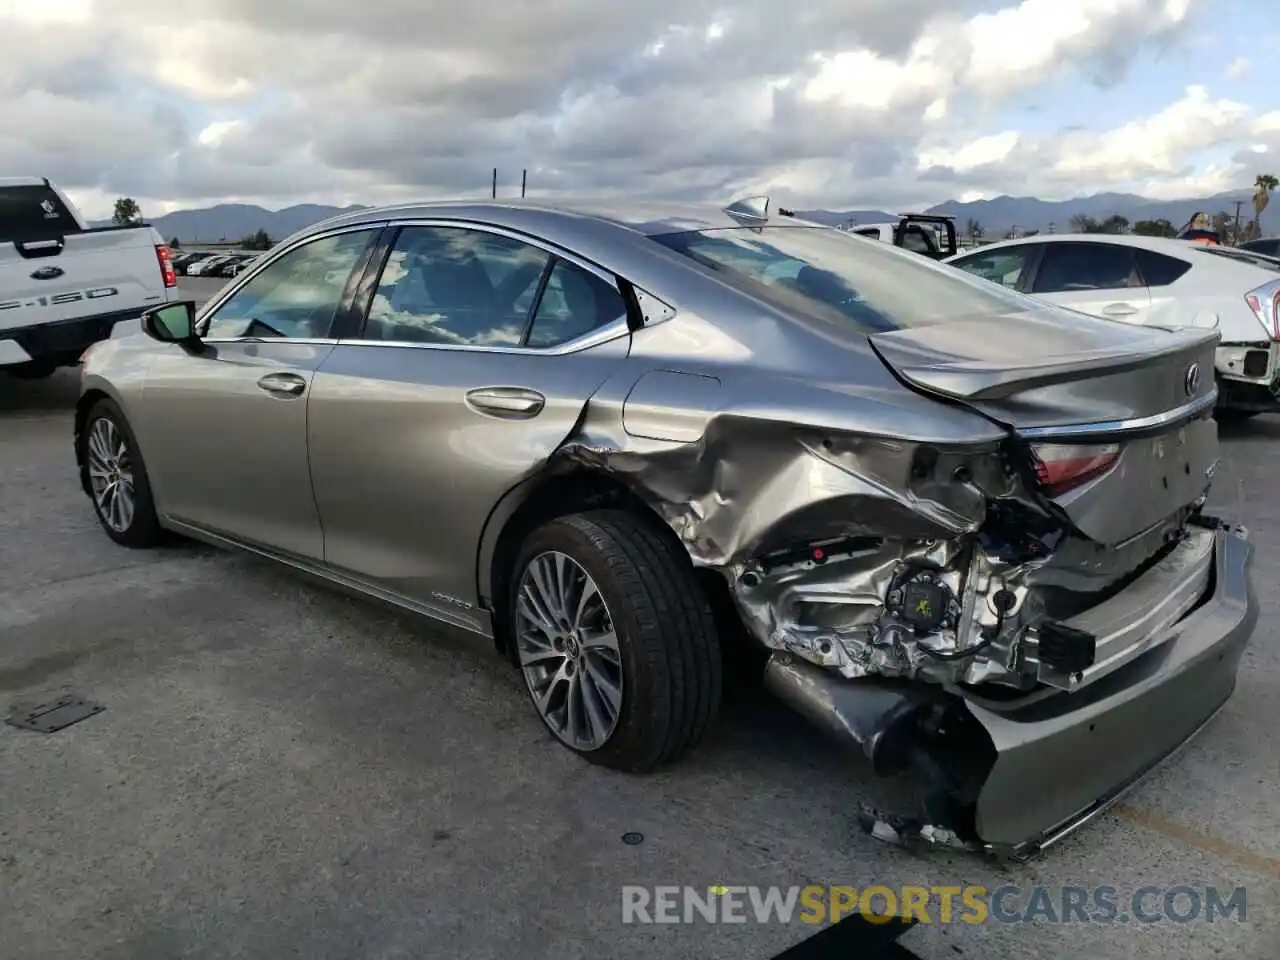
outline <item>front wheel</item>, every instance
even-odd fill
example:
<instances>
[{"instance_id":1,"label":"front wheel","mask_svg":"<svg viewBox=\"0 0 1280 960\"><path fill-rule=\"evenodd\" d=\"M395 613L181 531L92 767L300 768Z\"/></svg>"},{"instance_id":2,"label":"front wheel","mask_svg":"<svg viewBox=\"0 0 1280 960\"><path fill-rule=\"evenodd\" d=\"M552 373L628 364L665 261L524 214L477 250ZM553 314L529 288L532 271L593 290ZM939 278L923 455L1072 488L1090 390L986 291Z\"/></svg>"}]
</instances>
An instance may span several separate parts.
<instances>
[{"instance_id":1,"label":"front wheel","mask_svg":"<svg viewBox=\"0 0 1280 960\"><path fill-rule=\"evenodd\" d=\"M109 537L118 544L133 548L147 548L159 544L163 535L157 516L146 470L135 438L121 410L112 400L102 399L93 406L85 420L83 462L87 486L98 520Z\"/></svg>"},{"instance_id":2,"label":"front wheel","mask_svg":"<svg viewBox=\"0 0 1280 960\"><path fill-rule=\"evenodd\" d=\"M622 511L605 510L557 518L535 532L523 546L514 568L508 604L515 653L538 716L561 743L595 764L632 772L646 772L677 758L701 740L720 702L723 667L711 608L685 552L644 518Z\"/></svg>"}]
</instances>

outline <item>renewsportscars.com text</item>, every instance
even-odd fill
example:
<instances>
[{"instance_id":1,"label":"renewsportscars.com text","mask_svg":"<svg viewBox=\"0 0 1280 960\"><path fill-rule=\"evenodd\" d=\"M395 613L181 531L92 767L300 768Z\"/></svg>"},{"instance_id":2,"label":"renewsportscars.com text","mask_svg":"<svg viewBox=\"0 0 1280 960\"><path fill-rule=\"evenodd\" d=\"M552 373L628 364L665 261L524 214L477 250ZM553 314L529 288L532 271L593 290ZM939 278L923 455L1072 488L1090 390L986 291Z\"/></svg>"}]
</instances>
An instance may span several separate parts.
<instances>
[{"instance_id":1,"label":"renewsportscars.com text","mask_svg":"<svg viewBox=\"0 0 1280 960\"><path fill-rule=\"evenodd\" d=\"M623 886L622 891L622 918L624 923L833 923L856 913L879 923L895 918L927 924L1035 923L1190 923L1246 920L1247 898L1244 887L1143 886L1127 891L1111 886L1020 887L1011 885L992 889L982 886L935 886L911 885L895 888L879 885L858 888L841 886L774 887L717 885L707 888L672 886Z\"/></svg>"}]
</instances>

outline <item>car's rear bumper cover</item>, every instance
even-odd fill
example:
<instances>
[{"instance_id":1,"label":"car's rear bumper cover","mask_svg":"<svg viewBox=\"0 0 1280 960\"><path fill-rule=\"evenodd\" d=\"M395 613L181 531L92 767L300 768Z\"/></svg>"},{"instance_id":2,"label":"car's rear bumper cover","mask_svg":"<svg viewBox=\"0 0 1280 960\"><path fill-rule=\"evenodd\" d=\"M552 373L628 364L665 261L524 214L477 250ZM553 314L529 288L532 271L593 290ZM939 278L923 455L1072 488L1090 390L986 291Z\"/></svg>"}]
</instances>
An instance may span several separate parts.
<instances>
[{"instance_id":1,"label":"car's rear bumper cover","mask_svg":"<svg viewBox=\"0 0 1280 960\"><path fill-rule=\"evenodd\" d=\"M991 740L996 758L978 797L974 823L979 838L990 847L1017 855L1029 855L1065 836L1102 811L1195 735L1221 709L1235 688L1239 662L1258 619L1258 603L1250 581L1252 550L1246 531L1225 526L1216 531L1215 573L1210 596L1193 612L1168 629L1170 638L1123 668L1074 693L1057 694L1016 711L996 711L969 701L966 705Z\"/></svg>"}]
</instances>

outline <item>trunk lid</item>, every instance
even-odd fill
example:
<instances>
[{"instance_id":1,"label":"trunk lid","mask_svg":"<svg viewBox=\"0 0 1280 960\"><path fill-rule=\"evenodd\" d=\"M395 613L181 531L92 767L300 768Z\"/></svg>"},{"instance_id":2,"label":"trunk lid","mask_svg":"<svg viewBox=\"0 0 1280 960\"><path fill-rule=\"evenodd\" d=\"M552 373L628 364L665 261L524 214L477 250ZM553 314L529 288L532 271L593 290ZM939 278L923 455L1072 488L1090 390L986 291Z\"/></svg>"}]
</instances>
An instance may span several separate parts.
<instances>
[{"instance_id":1,"label":"trunk lid","mask_svg":"<svg viewBox=\"0 0 1280 960\"><path fill-rule=\"evenodd\" d=\"M871 345L884 363L912 389L969 407L1009 429L1021 441L1030 467L1040 476L1041 492L1058 505L1084 535L1101 543L1116 544L1145 531L1195 502L1207 488L1217 461L1217 431L1211 415L1215 397L1214 365L1217 331L1182 329L1174 331L1113 323L1052 309L957 320L870 336Z\"/></svg>"},{"instance_id":2,"label":"trunk lid","mask_svg":"<svg viewBox=\"0 0 1280 960\"><path fill-rule=\"evenodd\" d=\"M166 300L166 285L157 253L156 235L151 228L142 227L73 232L53 241L46 239L0 243L0 330L15 329L143 308Z\"/></svg>"}]
</instances>

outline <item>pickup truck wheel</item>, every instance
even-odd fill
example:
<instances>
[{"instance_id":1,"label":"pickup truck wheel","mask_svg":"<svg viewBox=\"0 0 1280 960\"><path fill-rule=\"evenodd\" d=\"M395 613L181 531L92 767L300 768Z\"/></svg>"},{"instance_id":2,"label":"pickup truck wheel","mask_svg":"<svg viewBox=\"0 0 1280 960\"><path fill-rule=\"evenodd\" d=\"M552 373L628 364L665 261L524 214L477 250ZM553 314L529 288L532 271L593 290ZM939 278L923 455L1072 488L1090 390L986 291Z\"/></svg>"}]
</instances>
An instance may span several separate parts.
<instances>
[{"instance_id":1,"label":"pickup truck wheel","mask_svg":"<svg viewBox=\"0 0 1280 960\"><path fill-rule=\"evenodd\" d=\"M118 544L133 548L148 548L160 543L164 535L156 514L149 481L136 439L119 407L110 399L102 399L92 407L85 421L83 437L83 469L96 514L107 535Z\"/></svg>"},{"instance_id":2,"label":"pickup truck wheel","mask_svg":"<svg viewBox=\"0 0 1280 960\"><path fill-rule=\"evenodd\" d=\"M560 742L595 764L635 773L647 772L678 757L701 740L720 702L723 666L711 607L683 550L645 519L623 511L603 510L557 518L535 531L523 545L513 569L508 606L515 654L539 717Z\"/></svg>"}]
</instances>

